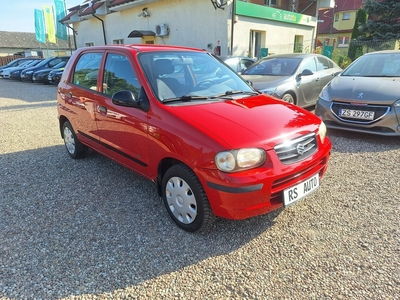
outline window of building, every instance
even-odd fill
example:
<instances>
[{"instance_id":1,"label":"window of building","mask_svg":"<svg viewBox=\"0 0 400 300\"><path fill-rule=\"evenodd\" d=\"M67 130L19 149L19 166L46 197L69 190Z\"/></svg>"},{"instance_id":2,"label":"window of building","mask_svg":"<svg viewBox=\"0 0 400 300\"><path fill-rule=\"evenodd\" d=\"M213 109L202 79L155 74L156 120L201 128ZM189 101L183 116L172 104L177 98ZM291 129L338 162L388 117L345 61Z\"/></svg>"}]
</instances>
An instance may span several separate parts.
<instances>
[{"instance_id":1,"label":"window of building","mask_svg":"<svg viewBox=\"0 0 400 300\"><path fill-rule=\"evenodd\" d=\"M343 13L342 20L350 20L350 13Z\"/></svg>"},{"instance_id":2,"label":"window of building","mask_svg":"<svg viewBox=\"0 0 400 300\"><path fill-rule=\"evenodd\" d=\"M335 22L339 21L339 14L335 14Z\"/></svg>"},{"instance_id":3,"label":"window of building","mask_svg":"<svg viewBox=\"0 0 400 300\"><path fill-rule=\"evenodd\" d=\"M124 44L124 39L115 39L117 40L113 40L113 44Z\"/></svg>"},{"instance_id":4,"label":"window of building","mask_svg":"<svg viewBox=\"0 0 400 300\"><path fill-rule=\"evenodd\" d=\"M348 36L344 37L339 37L338 40L338 46L336 47L348 47L349 45L350 37Z\"/></svg>"},{"instance_id":5,"label":"window of building","mask_svg":"<svg viewBox=\"0 0 400 300\"><path fill-rule=\"evenodd\" d=\"M278 0L265 0L265 5L270 6L278 6Z\"/></svg>"},{"instance_id":6,"label":"window of building","mask_svg":"<svg viewBox=\"0 0 400 300\"><path fill-rule=\"evenodd\" d=\"M92 42L87 42L89 43L85 43L86 48L87 47L91 47L94 46L94 43Z\"/></svg>"}]
</instances>

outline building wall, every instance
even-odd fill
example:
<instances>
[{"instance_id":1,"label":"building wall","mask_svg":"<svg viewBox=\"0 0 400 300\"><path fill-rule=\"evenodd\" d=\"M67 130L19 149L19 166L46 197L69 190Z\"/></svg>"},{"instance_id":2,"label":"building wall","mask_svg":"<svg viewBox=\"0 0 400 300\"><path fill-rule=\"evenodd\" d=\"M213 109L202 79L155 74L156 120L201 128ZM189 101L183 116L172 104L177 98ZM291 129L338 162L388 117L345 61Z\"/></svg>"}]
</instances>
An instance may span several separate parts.
<instances>
[{"instance_id":1,"label":"building wall","mask_svg":"<svg viewBox=\"0 0 400 300\"><path fill-rule=\"evenodd\" d=\"M215 9L210 1L164 0L104 15L98 15L104 22L106 44L112 44L116 39L126 43L150 43L189 46L204 49L215 53L216 47L220 46L220 55L225 56L230 55L246 55L260 57L260 48L268 48L269 53L293 53L295 48L295 42L301 41L302 45L299 49L304 52L313 52L317 22L315 17L263 6L250 3L236 2L236 12L241 11L234 17L233 40L233 48L231 52L231 39L232 29L231 25L233 1L229 1L222 9ZM102 24L98 19L91 17L90 19L73 24L74 28L77 32L76 39L78 48L84 46L88 43L95 45L104 45L104 40ZM162 37L128 38L129 33L134 30L150 30L156 33L156 26L163 23L167 24L170 31L168 36ZM150 17L138 16L145 6ZM257 34L257 45L254 45L254 34ZM267 9L267 15L260 12Z\"/></svg>"},{"instance_id":2,"label":"building wall","mask_svg":"<svg viewBox=\"0 0 400 300\"><path fill-rule=\"evenodd\" d=\"M221 47L221 55L228 55L231 11L231 6L227 7L223 10L214 8L211 2L207 1L195 1L172 0L168 1L160 1L146 5L150 17L138 17L144 6L137 7L112 13L104 16L99 16L104 22L107 44L112 44L114 40L121 39L126 43L143 43L146 41L154 41L155 44L164 44L188 46L207 49L208 45L212 43L212 50L219 42ZM87 43L92 43L95 45L103 45L104 41L101 22L95 18L91 18L79 23L74 23L74 27L77 32L77 47L83 47ZM156 25L163 24L167 24L170 30L169 35L164 37L144 38L128 38L129 33L134 30L150 30L156 33Z\"/></svg>"}]
</instances>

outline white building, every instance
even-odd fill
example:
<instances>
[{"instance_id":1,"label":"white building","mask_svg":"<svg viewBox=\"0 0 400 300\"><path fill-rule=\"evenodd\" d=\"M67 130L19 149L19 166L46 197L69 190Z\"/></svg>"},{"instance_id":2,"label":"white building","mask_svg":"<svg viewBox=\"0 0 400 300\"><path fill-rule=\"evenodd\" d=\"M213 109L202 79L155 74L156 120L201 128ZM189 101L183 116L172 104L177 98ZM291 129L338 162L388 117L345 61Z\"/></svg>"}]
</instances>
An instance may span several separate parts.
<instances>
[{"instance_id":1,"label":"white building","mask_svg":"<svg viewBox=\"0 0 400 300\"><path fill-rule=\"evenodd\" d=\"M255 0L251 1L227 0L86 0L82 5L74 7L68 9L69 13L61 22L69 27L74 29L77 48L87 46L122 43L127 44L139 44L146 43L180 45L206 49L222 56L237 55L260 57L271 54L313 51L316 34L318 6L332 5L332 0Z\"/></svg>"}]
</instances>

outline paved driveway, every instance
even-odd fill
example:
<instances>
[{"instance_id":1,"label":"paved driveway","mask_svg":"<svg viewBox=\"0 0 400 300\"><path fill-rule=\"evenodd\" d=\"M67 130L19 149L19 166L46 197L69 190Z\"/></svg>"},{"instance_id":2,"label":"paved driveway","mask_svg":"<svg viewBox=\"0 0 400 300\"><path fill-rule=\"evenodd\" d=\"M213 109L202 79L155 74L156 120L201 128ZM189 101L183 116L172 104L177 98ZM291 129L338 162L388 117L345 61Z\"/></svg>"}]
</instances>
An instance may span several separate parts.
<instances>
[{"instance_id":1,"label":"paved driveway","mask_svg":"<svg viewBox=\"0 0 400 300\"><path fill-rule=\"evenodd\" d=\"M66 154L58 129L56 106L56 87L4 80L0 80L0 299L270 299L398 299L400 295L400 242L399 238L400 164L400 139L387 138L335 131L328 131L334 146L329 168L317 192L293 206L271 214L242 221L218 220L210 232L203 234L192 234L182 231L170 221L153 184L93 151L87 159L73 161Z\"/></svg>"}]
</instances>

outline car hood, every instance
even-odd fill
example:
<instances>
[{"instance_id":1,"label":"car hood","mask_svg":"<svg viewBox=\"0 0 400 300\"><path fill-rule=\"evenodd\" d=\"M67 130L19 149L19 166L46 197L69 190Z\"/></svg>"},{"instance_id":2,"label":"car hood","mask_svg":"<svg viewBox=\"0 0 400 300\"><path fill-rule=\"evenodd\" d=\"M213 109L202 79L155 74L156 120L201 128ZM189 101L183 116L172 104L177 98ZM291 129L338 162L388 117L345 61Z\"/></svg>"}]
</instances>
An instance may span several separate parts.
<instances>
[{"instance_id":1,"label":"car hood","mask_svg":"<svg viewBox=\"0 0 400 300\"><path fill-rule=\"evenodd\" d=\"M342 101L348 101L366 103L377 103L389 105L400 98L400 78L388 77L379 77L381 78L367 77L337 76L328 85L328 92L333 100Z\"/></svg>"},{"instance_id":2,"label":"car hood","mask_svg":"<svg viewBox=\"0 0 400 300\"><path fill-rule=\"evenodd\" d=\"M268 87L272 87L280 85L287 79L290 77L286 76L280 76L260 75L241 75L244 79L251 82L254 88L258 90L263 89Z\"/></svg>"},{"instance_id":3,"label":"car hood","mask_svg":"<svg viewBox=\"0 0 400 300\"><path fill-rule=\"evenodd\" d=\"M321 120L313 114L301 108L272 98L266 95L260 95L242 99L224 101L198 105L173 106L176 113L187 119L187 122L192 122L196 127L208 132L208 135L214 135L217 140L221 140L228 144L232 149L243 147L261 147L267 149L272 149L275 145L304 134L316 131L321 122Z\"/></svg>"}]
</instances>

